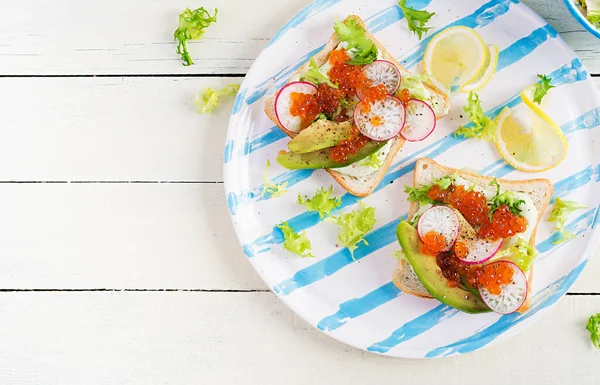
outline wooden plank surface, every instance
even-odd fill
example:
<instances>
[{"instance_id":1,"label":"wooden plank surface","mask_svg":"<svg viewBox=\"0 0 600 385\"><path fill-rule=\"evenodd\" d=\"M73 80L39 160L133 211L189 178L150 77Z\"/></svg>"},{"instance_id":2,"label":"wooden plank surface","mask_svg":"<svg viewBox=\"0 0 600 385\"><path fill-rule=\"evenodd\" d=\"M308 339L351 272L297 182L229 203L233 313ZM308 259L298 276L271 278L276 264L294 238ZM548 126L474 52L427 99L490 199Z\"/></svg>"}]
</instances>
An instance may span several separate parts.
<instances>
[{"instance_id":1,"label":"wooden plank surface","mask_svg":"<svg viewBox=\"0 0 600 385\"><path fill-rule=\"evenodd\" d=\"M130 1L108 0L100 2L92 0L73 1L61 0L50 2L41 0L11 2L10 11L0 13L0 75L31 74L59 74L63 75L84 74L209 74L246 73L257 55L284 23L310 2L306 0L263 0L259 3L241 0L206 0L195 5L183 0L167 1ZM583 58L592 73L600 73L600 49L595 38L584 30L570 15L561 0L525 0L524 3L530 5L553 25ZM219 7L219 21L208 29L203 41L190 43L190 50L196 65L192 67L182 67L172 35L177 26L178 14L186 7L201 5L211 9Z\"/></svg>"},{"instance_id":2,"label":"wooden plank surface","mask_svg":"<svg viewBox=\"0 0 600 385\"><path fill-rule=\"evenodd\" d=\"M207 115L196 114L192 98L205 87L220 87L240 79L228 77L220 78L162 78L152 77L134 78L0 78L0 103L3 107L0 125L5 129L0 132L0 181L164 181L223 182L223 151L226 132L233 99L226 99L214 113ZM36 104L35 113L31 113L32 95L45 102ZM593 78L599 87L600 78Z\"/></svg>"},{"instance_id":3,"label":"wooden plank surface","mask_svg":"<svg viewBox=\"0 0 600 385\"><path fill-rule=\"evenodd\" d=\"M306 384L390 385L395 384L428 385L433 383L460 384L484 383L489 385L520 384L595 384L600 376L597 351L592 347L585 326L588 315L600 309L600 297L567 297L546 317L530 329L508 341L473 354L442 360L403 360L384 358L340 344L300 320L270 293L99 293L4 293L0 298L0 316L2 320L0 352L0 382L6 384L185 384L233 384L237 385Z\"/></svg>"},{"instance_id":4,"label":"wooden plank surface","mask_svg":"<svg viewBox=\"0 0 600 385\"><path fill-rule=\"evenodd\" d=\"M0 247L5 255L0 261L0 289L192 289L223 290L263 290L267 289L244 255L235 236L226 205L222 184L159 184L155 183L113 184L48 184L44 183L22 184L0 184L0 231ZM600 258L598 252L570 292L577 293L600 292L596 275L600 270Z\"/></svg>"}]
</instances>

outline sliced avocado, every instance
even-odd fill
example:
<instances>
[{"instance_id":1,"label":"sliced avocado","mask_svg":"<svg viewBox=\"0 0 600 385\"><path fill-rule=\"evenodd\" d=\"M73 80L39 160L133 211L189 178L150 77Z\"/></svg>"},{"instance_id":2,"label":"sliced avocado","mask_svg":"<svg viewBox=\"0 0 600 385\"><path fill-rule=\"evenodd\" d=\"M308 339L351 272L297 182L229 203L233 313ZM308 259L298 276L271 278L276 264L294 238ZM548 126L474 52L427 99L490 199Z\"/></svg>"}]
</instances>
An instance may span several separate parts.
<instances>
[{"instance_id":1,"label":"sliced avocado","mask_svg":"<svg viewBox=\"0 0 600 385\"><path fill-rule=\"evenodd\" d=\"M316 151L330 147L334 147L344 140L350 139L352 136L351 132L352 126L352 121L341 122L337 122L321 119L315 122L310 126L303 130L289 142L288 146L291 151L297 153L307 153Z\"/></svg>"},{"instance_id":2,"label":"sliced avocado","mask_svg":"<svg viewBox=\"0 0 600 385\"><path fill-rule=\"evenodd\" d=\"M334 161L330 156L330 149L325 149L308 153L300 154L293 152L287 152L282 154L277 157L277 162L284 167L290 169L323 169L321 168L333 169L348 166L365 158L376 152L386 145L387 142L370 141L355 153L348 156L346 162L340 163Z\"/></svg>"},{"instance_id":3,"label":"sliced avocado","mask_svg":"<svg viewBox=\"0 0 600 385\"><path fill-rule=\"evenodd\" d=\"M472 293L456 287L450 287L436 262L436 257L425 255L420 252L420 243L416 229L406 222L402 222L397 228L397 237L403 249L407 259L413 268L416 274L430 294L441 302L464 312L474 314L487 312L491 311L480 298L478 298Z\"/></svg>"}]
</instances>

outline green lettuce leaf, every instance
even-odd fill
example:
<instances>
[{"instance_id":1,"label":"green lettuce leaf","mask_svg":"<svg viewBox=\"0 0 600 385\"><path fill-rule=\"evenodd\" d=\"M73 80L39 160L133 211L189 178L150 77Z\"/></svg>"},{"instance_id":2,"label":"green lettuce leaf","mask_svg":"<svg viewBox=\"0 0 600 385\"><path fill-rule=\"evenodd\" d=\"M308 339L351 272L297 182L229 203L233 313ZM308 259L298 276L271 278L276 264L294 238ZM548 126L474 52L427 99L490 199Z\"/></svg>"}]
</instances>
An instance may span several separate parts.
<instances>
[{"instance_id":1,"label":"green lettuce leaf","mask_svg":"<svg viewBox=\"0 0 600 385\"><path fill-rule=\"evenodd\" d=\"M590 333L590 338L594 346L598 349L600 349L600 313L591 316L588 321L586 328Z\"/></svg>"},{"instance_id":2,"label":"green lettuce leaf","mask_svg":"<svg viewBox=\"0 0 600 385\"><path fill-rule=\"evenodd\" d=\"M267 160L266 167L263 173L263 187L262 196L268 195L273 198L277 198L282 196L288 191L287 189L288 181L280 184L274 184L269 180L268 175L268 171L271 166L270 160Z\"/></svg>"},{"instance_id":3,"label":"green lettuce leaf","mask_svg":"<svg viewBox=\"0 0 600 385\"><path fill-rule=\"evenodd\" d=\"M555 230L559 231L562 238L552 243L557 244L565 242L575 238L577 236L570 232L565 229L565 225L567 221L570 214L576 210L586 208L587 206L574 201L563 200L557 197L555 201L554 207L548 220L549 222L554 223Z\"/></svg>"},{"instance_id":4,"label":"green lettuce leaf","mask_svg":"<svg viewBox=\"0 0 600 385\"><path fill-rule=\"evenodd\" d=\"M375 152L368 157L361 161L360 165L363 166L369 167L375 169L380 169L383 164L382 160L378 156L377 152Z\"/></svg>"},{"instance_id":5,"label":"green lettuce leaf","mask_svg":"<svg viewBox=\"0 0 600 385\"><path fill-rule=\"evenodd\" d=\"M330 215L332 210L338 208L341 204L341 197L330 198L333 190L333 186L331 186L327 191L323 188L317 190L313 197L309 199L303 197L299 193L297 200L298 204L304 205L308 211L318 211L320 218L324 218Z\"/></svg>"},{"instance_id":6,"label":"green lettuce leaf","mask_svg":"<svg viewBox=\"0 0 600 385\"><path fill-rule=\"evenodd\" d=\"M428 195L429 191L433 185L439 185L442 189L446 189L452 184L454 180L452 176L446 176L441 178L436 181L431 185L425 186L419 188L407 186L405 186L405 191L408 195L408 202L418 202L420 206L427 204L430 204L434 202Z\"/></svg>"},{"instance_id":7,"label":"green lettuce leaf","mask_svg":"<svg viewBox=\"0 0 600 385\"><path fill-rule=\"evenodd\" d=\"M335 21L334 29L340 41L348 43L348 51L353 50L354 54L354 58L349 63L353 65L364 65L369 64L376 60L378 56L378 50L373 41L366 37L366 30L354 19L350 19L343 22Z\"/></svg>"},{"instance_id":8,"label":"green lettuce leaf","mask_svg":"<svg viewBox=\"0 0 600 385\"><path fill-rule=\"evenodd\" d=\"M307 237L305 232L298 234L291 228L287 222L284 222L276 226L278 228L283 232L284 240L283 247L287 250L303 258L313 258L315 257L311 252L311 242Z\"/></svg>"},{"instance_id":9,"label":"green lettuce leaf","mask_svg":"<svg viewBox=\"0 0 600 385\"><path fill-rule=\"evenodd\" d=\"M188 66L194 64L188 51L187 45L187 41L192 40L198 40L202 38L205 32L204 30L217 20L218 9L215 9L213 17L203 6L192 11L187 7L179 16L179 26L174 33L174 37L178 42L177 53L181 55L184 66Z\"/></svg>"},{"instance_id":10,"label":"green lettuce leaf","mask_svg":"<svg viewBox=\"0 0 600 385\"><path fill-rule=\"evenodd\" d=\"M399 90L408 89L410 92L410 97L416 99L428 102L429 93L424 84L427 80L427 75L423 74L410 74L402 74L401 83Z\"/></svg>"},{"instance_id":11,"label":"green lettuce leaf","mask_svg":"<svg viewBox=\"0 0 600 385\"><path fill-rule=\"evenodd\" d=\"M240 86L239 84L230 84L225 87L221 89L214 90L210 88L206 88L199 94L196 97L193 101L196 104L198 113L203 114L210 113L219 105L220 97L233 96L238 93Z\"/></svg>"},{"instance_id":12,"label":"green lettuce leaf","mask_svg":"<svg viewBox=\"0 0 600 385\"><path fill-rule=\"evenodd\" d=\"M490 219L492 218L493 214L499 207L503 205L507 205L511 212L516 215L521 215L521 204L525 204L525 201L517 198L515 194L511 191L505 191L504 193L500 193L500 185L495 178L489 185L491 186L495 186L497 190L495 196L491 200L490 214Z\"/></svg>"},{"instance_id":13,"label":"green lettuce leaf","mask_svg":"<svg viewBox=\"0 0 600 385\"><path fill-rule=\"evenodd\" d=\"M468 99L468 105L463 108L465 112L469 115L471 121L475 126L471 128L462 125L454 134L456 136L462 136L466 138L475 138L491 142L495 142L496 138L495 136L496 126L495 122L484 114L478 94L474 92L470 92Z\"/></svg>"},{"instance_id":14,"label":"green lettuce leaf","mask_svg":"<svg viewBox=\"0 0 600 385\"><path fill-rule=\"evenodd\" d=\"M516 243L510 247L498 253L496 258L510 261L514 263L524 272L528 272L531 268L536 258L539 254L535 247L521 237L519 237Z\"/></svg>"},{"instance_id":15,"label":"green lettuce leaf","mask_svg":"<svg viewBox=\"0 0 600 385\"><path fill-rule=\"evenodd\" d=\"M338 85L334 83L324 74L320 70L315 61L313 57L311 57L309 63L309 68L302 76L300 80L309 82L316 85L326 84L333 88L337 89Z\"/></svg>"},{"instance_id":16,"label":"green lettuce leaf","mask_svg":"<svg viewBox=\"0 0 600 385\"><path fill-rule=\"evenodd\" d=\"M360 243L369 244L363 237L370 231L371 231L376 223L375 212L375 208L368 206L361 202L360 203L360 207L353 211L348 213L339 215L338 217L331 217L337 224L339 229L338 238L340 245L348 248L354 258L354 252Z\"/></svg>"},{"instance_id":17,"label":"green lettuce leaf","mask_svg":"<svg viewBox=\"0 0 600 385\"><path fill-rule=\"evenodd\" d=\"M541 79L541 82L537 83L536 87L535 88L533 101L539 105L541 102L543 98L550 89L555 87L551 84L552 79L547 77L543 75L538 74L537 76Z\"/></svg>"},{"instance_id":18,"label":"green lettuce leaf","mask_svg":"<svg viewBox=\"0 0 600 385\"><path fill-rule=\"evenodd\" d=\"M427 33L431 28L426 26L426 24L436 13L431 13L424 10L416 10L413 8L406 6L406 0L400 0L398 3L407 21L409 30L418 35L419 39L421 41L423 33Z\"/></svg>"}]
</instances>

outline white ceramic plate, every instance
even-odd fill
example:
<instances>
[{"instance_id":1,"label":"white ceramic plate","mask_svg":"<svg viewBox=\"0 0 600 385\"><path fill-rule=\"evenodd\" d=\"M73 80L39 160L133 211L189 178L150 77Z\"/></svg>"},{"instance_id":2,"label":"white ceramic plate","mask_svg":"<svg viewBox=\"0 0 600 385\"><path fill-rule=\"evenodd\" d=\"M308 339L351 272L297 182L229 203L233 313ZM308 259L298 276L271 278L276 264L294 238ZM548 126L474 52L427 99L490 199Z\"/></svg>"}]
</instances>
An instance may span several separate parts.
<instances>
[{"instance_id":1,"label":"white ceramic plate","mask_svg":"<svg viewBox=\"0 0 600 385\"><path fill-rule=\"evenodd\" d=\"M600 99L594 84L580 61L553 28L528 8L514 0L408 0L407 5L437 13L430 23L433 28L423 42L408 32L406 22L394 0L319 0L307 6L285 25L256 60L243 83L230 122L224 157L225 185L229 207L238 238L248 258L270 288L301 317L330 336L358 348L390 356L419 358L444 356L470 352L514 335L537 319L563 296L579 275L593 251L599 235L594 229L600 200L600 160L593 143L600 135ZM377 209L377 226L367 237L369 245L359 247L352 258L348 250L336 247L337 228L335 224L321 221L316 213L308 213L295 202L298 194L313 194L316 189L333 185L336 193L343 196L342 210L353 210L361 199L345 194L326 172L309 170L287 171L274 161L278 151L286 148L288 139L263 113L264 100L287 81L292 72L316 53L332 34L334 20L341 20L354 12L365 20L368 27L400 62L413 72L419 68L425 46L433 34L452 25L465 25L476 29L488 44L497 44L500 49L498 71L491 82L479 93L486 113L494 118L506 104L518 111L526 108L519 97L520 90L538 80L536 74L548 74L557 86L547 96L547 111L566 133L571 147L567 159L552 171L533 175L521 173L506 164L489 143L454 138L451 133L467 120L462 111L467 96L460 95L452 99L453 108L426 141L404 145L376 192L361 201ZM530 310L524 314L500 315L466 315L432 300L419 299L402 293L390 282L397 261L390 255L399 248L394 229L409 210L403 186L411 183L414 161L421 157L430 157L443 164L454 167L469 167L487 175L513 179L547 177L555 183L555 195L585 203L590 207L571 216L568 228L578 234L577 239L566 244L552 245L557 236L548 222L541 223L537 237L537 246L541 253L535 265L534 296ZM282 249L282 234L274 226L285 220L297 231L306 231L313 244L314 259L302 259ZM284 197L274 198L262 195L263 173L268 159L273 164L267 175L275 183L288 182L289 192Z\"/></svg>"}]
</instances>

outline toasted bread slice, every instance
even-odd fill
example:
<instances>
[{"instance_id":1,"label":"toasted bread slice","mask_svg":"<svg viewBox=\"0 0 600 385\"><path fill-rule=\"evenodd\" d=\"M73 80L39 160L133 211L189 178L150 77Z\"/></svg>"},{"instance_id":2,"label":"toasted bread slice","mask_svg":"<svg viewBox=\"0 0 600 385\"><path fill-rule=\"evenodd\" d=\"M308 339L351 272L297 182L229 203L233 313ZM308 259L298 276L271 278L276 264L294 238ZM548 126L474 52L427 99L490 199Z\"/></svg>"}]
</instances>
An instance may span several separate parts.
<instances>
[{"instance_id":1,"label":"toasted bread slice","mask_svg":"<svg viewBox=\"0 0 600 385\"><path fill-rule=\"evenodd\" d=\"M553 187L550 181L546 179L516 180L497 179L502 191L509 191L525 193L531 198L538 212L538 216L535 227L529 240L531 245L535 245L537 228L542 216L550 202L553 192ZM430 185L442 177L456 174L461 177L482 187L487 187L494 178L480 175L472 172L458 170L443 166L428 158L421 158L416 163L414 177L414 186L418 187ZM393 277L394 284L400 289L409 294L424 298L433 298L418 279L411 266L407 261L400 260ZM408 218L412 218L418 209L418 203L412 203ZM530 294L526 302L518 311L522 312L528 309L530 302ZM528 281L530 291L533 277L533 269L530 270Z\"/></svg>"},{"instance_id":2,"label":"toasted bread slice","mask_svg":"<svg viewBox=\"0 0 600 385\"><path fill-rule=\"evenodd\" d=\"M347 191L356 196L363 197L367 196L375 189L386 173L393 160L406 141L400 137L396 137L393 141L391 148L381 168L369 175L359 178L340 173L332 169L327 170L338 183ZM437 119L443 117L449 108L449 102L447 97L433 88L426 85L430 92L433 99L432 106L436 112ZM321 51L314 56L314 60L319 67L326 63L329 59L331 52L337 48L340 42L335 32ZM297 135L297 132L290 131L281 126L275 114L275 94L266 100L264 109L267 116L282 130L290 137ZM366 36L374 42L383 58L393 63L403 73L409 73L385 48L381 43L376 40L374 36L367 31ZM308 70L309 64L308 61L294 73L291 78ZM357 21L362 27L366 29L364 23L360 17L355 15L350 15L346 20L353 19ZM443 113L437 113L437 111L443 111Z\"/></svg>"}]
</instances>

